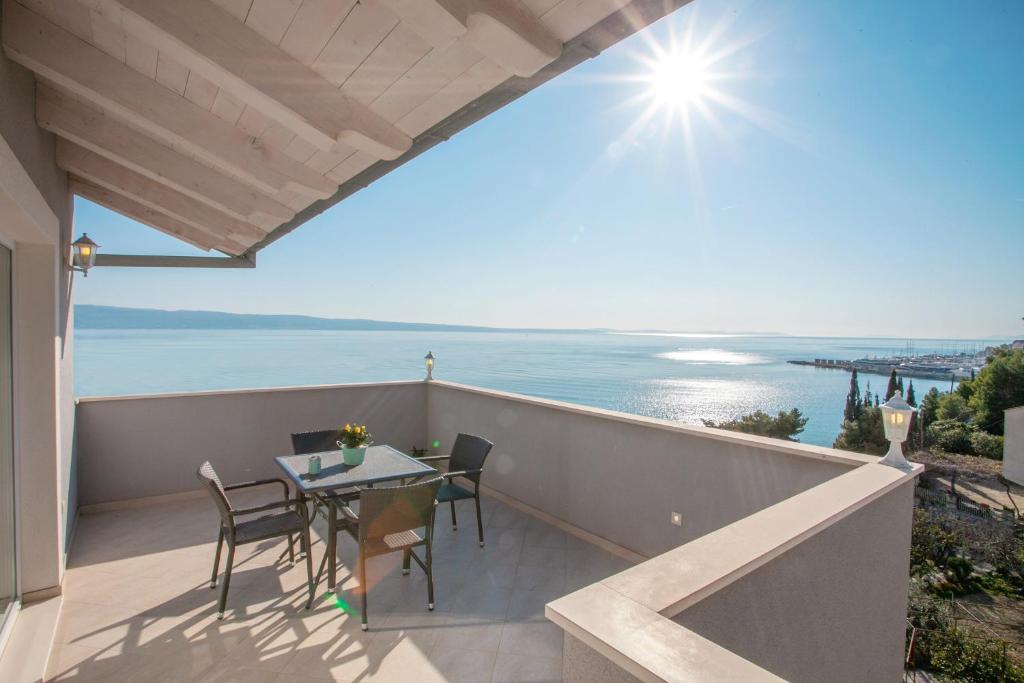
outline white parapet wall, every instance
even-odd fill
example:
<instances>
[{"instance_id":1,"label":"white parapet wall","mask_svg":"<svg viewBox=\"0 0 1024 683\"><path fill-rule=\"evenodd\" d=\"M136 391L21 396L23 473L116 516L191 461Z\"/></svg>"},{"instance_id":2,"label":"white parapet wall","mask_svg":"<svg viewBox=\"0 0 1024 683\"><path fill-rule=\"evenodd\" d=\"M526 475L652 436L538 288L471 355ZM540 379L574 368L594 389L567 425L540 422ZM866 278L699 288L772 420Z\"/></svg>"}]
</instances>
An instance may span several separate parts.
<instances>
[{"instance_id":1,"label":"white parapet wall","mask_svg":"<svg viewBox=\"0 0 1024 683\"><path fill-rule=\"evenodd\" d=\"M439 381L418 381L80 400L78 407L79 500L85 508L140 504L136 499L195 491L194 468L204 459L213 461L226 481L279 476L272 457L290 452L290 432L332 427L349 418L371 425L377 441L407 450L416 445L446 454L459 432L478 434L495 442L482 479L487 491L581 537L616 549L640 564L548 604L546 614L565 631L563 673L566 681L818 681L896 680L900 672L906 603L913 480L922 466L907 472L877 464L878 458Z\"/></svg>"},{"instance_id":2,"label":"white parapet wall","mask_svg":"<svg viewBox=\"0 0 1024 683\"><path fill-rule=\"evenodd\" d=\"M607 683L633 681L771 681L859 683L863 681L896 681L901 675L907 597L913 481L922 468L907 472L877 464L867 464L682 546L546 605L547 616L565 630L564 678L568 682Z\"/></svg>"},{"instance_id":3,"label":"white parapet wall","mask_svg":"<svg viewBox=\"0 0 1024 683\"><path fill-rule=\"evenodd\" d=\"M1004 433L1003 476L1013 482L1024 485L1024 406L1005 410Z\"/></svg>"},{"instance_id":4,"label":"white parapet wall","mask_svg":"<svg viewBox=\"0 0 1024 683\"><path fill-rule=\"evenodd\" d=\"M371 425L376 440L406 451L423 445L426 432L425 385L420 381L343 385L79 399L77 416L78 492L80 504L86 511L92 506L192 491L200 487L194 471L205 460L211 460L224 482L283 476L273 457L292 453L290 433L337 427L344 421L358 421Z\"/></svg>"},{"instance_id":5,"label":"white parapet wall","mask_svg":"<svg viewBox=\"0 0 1024 683\"><path fill-rule=\"evenodd\" d=\"M431 441L437 440L445 453L459 431L476 434L492 440L496 446L488 461L484 483L499 492L648 558L697 538L878 458L787 442L467 386L435 381L429 383L427 415ZM672 512L681 513L681 525L672 524Z\"/></svg>"}]
</instances>

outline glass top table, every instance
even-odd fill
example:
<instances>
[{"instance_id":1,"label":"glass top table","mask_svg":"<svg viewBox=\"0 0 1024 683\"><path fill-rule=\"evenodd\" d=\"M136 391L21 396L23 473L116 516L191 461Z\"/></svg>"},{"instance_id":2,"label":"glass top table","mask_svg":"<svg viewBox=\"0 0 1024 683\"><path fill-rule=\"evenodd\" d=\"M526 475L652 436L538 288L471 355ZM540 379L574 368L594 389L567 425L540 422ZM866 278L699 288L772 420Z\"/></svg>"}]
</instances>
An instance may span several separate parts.
<instances>
[{"instance_id":1,"label":"glass top table","mask_svg":"<svg viewBox=\"0 0 1024 683\"><path fill-rule=\"evenodd\" d=\"M321 456L321 472L316 475L308 475L308 461L311 454L281 456L274 458L277 464L300 491L306 494L332 490L371 485L379 482L418 477L438 472L434 468L386 444L368 447L363 464L355 466L344 465L340 449L315 454Z\"/></svg>"},{"instance_id":2,"label":"glass top table","mask_svg":"<svg viewBox=\"0 0 1024 683\"><path fill-rule=\"evenodd\" d=\"M337 507L331 496L330 491L360 487L367 487L380 482L417 478L425 475L440 474L436 469L387 445L368 447L363 464L355 466L344 465L341 450L276 457L275 461L296 487L301 501L310 497L323 503L327 511L328 535L326 542L326 550L313 584L318 586L326 564L328 591L335 591L337 571L337 534L339 529ZM308 473L308 461L311 455L319 455L321 459L321 472L315 476Z\"/></svg>"}]
</instances>

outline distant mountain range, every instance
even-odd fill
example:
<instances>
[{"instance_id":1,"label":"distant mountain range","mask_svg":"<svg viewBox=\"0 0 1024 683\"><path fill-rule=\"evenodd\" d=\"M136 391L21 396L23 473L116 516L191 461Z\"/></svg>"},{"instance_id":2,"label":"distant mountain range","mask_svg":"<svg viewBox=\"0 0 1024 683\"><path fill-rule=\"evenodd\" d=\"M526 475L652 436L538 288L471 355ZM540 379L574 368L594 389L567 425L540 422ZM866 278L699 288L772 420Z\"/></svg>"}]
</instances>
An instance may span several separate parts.
<instances>
[{"instance_id":1,"label":"distant mountain range","mask_svg":"<svg viewBox=\"0 0 1024 683\"><path fill-rule=\"evenodd\" d=\"M284 329L307 330L394 331L504 332L595 332L608 330L588 329L504 328L442 324L397 322L362 319L326 318L298 315L248 314L190 310L169 310L91 305L75 305L75 327L79 329L256 329L271 330Z\"/></svg>"}]
</instances>

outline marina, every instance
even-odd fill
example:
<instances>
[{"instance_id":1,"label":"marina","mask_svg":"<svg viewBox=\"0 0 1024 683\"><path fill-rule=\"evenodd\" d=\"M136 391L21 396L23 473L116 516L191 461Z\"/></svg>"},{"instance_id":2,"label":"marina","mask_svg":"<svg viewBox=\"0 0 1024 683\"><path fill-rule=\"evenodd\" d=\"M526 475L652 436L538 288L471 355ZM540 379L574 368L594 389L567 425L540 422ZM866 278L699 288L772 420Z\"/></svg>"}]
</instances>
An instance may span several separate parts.
<instances>
[{"instance_id":1,"label":"marina","mask_svg":"<svg viewBox=\"0 0 1024 683\"><path fill-rule=\"evenodd\" d=\"M817 358L810 360L788 360L790 364L828 369L838 369L848 371L856 370L861 373L889 376L894 369L897 375L905 377L955 381L972 377L985 363L987 357L993 349L989 347L982 351L971 353L904 355L884 357L867 357L853 360Z\"/></svg>"}]
</instances>

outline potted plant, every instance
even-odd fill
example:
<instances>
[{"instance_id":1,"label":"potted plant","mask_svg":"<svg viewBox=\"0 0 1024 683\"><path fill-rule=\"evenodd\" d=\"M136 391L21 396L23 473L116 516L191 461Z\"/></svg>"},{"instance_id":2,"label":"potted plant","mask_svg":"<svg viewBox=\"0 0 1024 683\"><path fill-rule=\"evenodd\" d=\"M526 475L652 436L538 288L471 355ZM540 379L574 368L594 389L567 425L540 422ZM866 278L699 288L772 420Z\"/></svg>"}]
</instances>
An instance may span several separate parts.
<instances>
[{"instance_id":1,"label":"potted plant","mask_svg":"<svg viewBox=\"0 0 1024 683\"><path fill-rule=\"evenodd\" d=\"M372 436L368 431L366 426L348 423L342 428L340 434L340 440L337 442L342 451L344 465L355 466L363 463L367 447L372 443Z\"/></svg>"}]
</instances>

